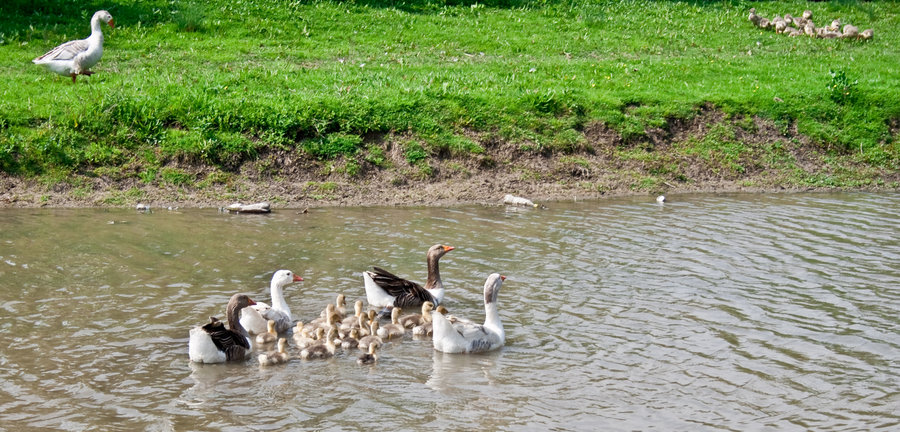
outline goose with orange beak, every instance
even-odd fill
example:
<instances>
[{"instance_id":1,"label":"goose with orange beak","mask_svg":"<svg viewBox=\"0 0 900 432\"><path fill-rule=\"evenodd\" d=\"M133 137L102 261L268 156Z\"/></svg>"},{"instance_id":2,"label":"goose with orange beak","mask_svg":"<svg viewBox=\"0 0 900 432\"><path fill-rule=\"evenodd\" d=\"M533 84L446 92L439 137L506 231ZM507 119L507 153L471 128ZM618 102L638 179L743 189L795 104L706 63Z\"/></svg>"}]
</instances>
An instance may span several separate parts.
<instances>
[{"instance_id":1,"label":"goose with orange beak","mask_svg":"<svg viewBox=\"0 0 900 432\"><path fill-rule=\"evenodd\" d=\"M438 244L431 247L426 254L427 278L424 286L412 281L397 276L379 267L374 267L372 271L363 271L364 284L369 305L376 308L380 307L385 308L381 313L385 316L390 316L390 309L394 307L407 308L418 308L425 302L429 301L438 306L443 299L445 291L439 272L439 259L455 247Z\"/></svg>"},{"instance_id":2,"label":"goose with orange beak","mask_svg":"<svg viewBox=\"0 0 900 432\"><path fill-rule=\"evenodd\" d=\"M85 39L70 41L56 47L39 57L34 59L33 63L40 65L57 74L65 76L70 76L75 84L77 74L91 76L94 72L89 69L99 62L102 56L104 39L101 28L101 21L106 23L114 29L114 19L108 11L100 10L95 13L91 20L91 35Z\"/></svg>"}]
</instances>

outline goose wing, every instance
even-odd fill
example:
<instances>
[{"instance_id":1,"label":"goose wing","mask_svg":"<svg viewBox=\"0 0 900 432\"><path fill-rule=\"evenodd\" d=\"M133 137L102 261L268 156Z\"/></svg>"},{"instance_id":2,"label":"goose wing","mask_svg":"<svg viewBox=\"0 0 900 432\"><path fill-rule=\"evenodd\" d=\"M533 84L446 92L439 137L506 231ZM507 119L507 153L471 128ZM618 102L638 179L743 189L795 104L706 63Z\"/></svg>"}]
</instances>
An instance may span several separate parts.
<instances>
[{"instance_id":1,"label":"goose wing","mask_svg":"<svg viewBox=\"0 0 900 432\"><path fill-rule=\"evenodd\" d=\"M266 320L273 320L276 324L275 328L278 333L284 333L290 331L293 326L292 318L284 312L280 310L270 308L261 313L261 316Z\"/></svg>"},{"instance_id":2,"label":"goose wing","mask_svg":"<svg viewBox=\"0 0 900 432\"><path fill-rule=\"evenodd\" d=\"M56 47L34 60L34 62L50 61L55 60L72 60L78 55L88 50L89 46L88 40L83 39L81 40L75 40L67 42Z\"/></svg>"},{"instance_id":3,"label":"goose wing","mask_svg":"<svg viewBox=\"0 0 900 432\"><path fill-rule=\"evenodd\" d=\"M417 283L411 281L397 276L379 267L373 267L373 271L369 272L374 282L392 296L398 296L418 290L424 291L423 287Z\"/></svg>"},{"instance_id":4,"label":"goose wing","mask_svg":"<svg viewBox=\"0 0 900 432\"><path fill-rule=\"evenodd\" d=\"M396 298L394 302L394 306L404 308L419 306L426 301L433 301L432 295L421 285L415 282L401 278L379 267L373 267L374 271L369 273L375 283L390 295Z\"/></svg>"},{"instance_id":5,"label":"goose wing","mask_svg":"<svg viewBox=\"0 0 900 432\"><path fill-rule=\"evenodd\" d=\"M238 333L226 328L221 321L215 320L203 326L203 330L209 334L210 338L219 350L225 352L227 360L242 359L246 351L250 349L250 345L246 338Z\"/></svg>"}]
</instances>

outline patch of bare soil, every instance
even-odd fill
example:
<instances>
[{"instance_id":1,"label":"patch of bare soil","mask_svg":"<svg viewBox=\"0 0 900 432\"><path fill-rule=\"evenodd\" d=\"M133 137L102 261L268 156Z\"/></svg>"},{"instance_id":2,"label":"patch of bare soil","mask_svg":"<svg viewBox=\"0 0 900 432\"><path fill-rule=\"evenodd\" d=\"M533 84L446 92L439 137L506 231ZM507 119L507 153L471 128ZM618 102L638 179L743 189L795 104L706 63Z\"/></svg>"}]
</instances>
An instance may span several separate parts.
<instances>
[{"instance_id":1,"label":"patch of bare soil","mask_svg":"<svg viewBox=\"0 0 900 432\"><path fill-rule=\"evenodd\" d=\"M712 107L703 107L693 119L668 121L668 128L647 130L644 136L627 140L602 123L587 124L584 130L585 144L575 154L543 154L519 149L518 145L473 133L468 137L481 143L485 150L483 154L456 156L445 154L430 156L427 167L408 164L402 152L402 143L412 138L401 135L378 135L367 138L367 143L382 147L387 162L380 167L363 160L352 176L344 160L327 162L311 159L300 153L282 150L269 152L226 173L193 161L171 160L168 166L194 175L196 187L143 183L130 176L80 176L50 185L0 173L0 207L62 207L133 206L140 203L156 207L223 207L235 202L250 203L267 201L275 208L300 208L320 206L447 205L466 203L499 203L507 192L540 202L639 194L647 195L704 192L812 190L801 177L851 172L866 183L897 190L900 173L855 165L851 157L838 157L841 166L835 166L835 156L825 158L826 151L791 129L784 131L759 118L729 118ZM707 140L740 144L741 152L729 154L728 149L704 150ZM129 167L124 172L137 173L141 167Z\"/></svg>"}]
</instances>

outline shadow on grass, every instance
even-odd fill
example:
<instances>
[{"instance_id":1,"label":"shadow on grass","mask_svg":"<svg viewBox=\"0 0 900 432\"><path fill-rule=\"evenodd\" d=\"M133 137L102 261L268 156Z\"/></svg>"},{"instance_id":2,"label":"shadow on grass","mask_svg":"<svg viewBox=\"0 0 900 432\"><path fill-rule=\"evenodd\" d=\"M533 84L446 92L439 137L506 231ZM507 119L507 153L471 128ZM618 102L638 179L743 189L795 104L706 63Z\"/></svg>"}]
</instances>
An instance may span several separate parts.
<instances>
[{"instance_id":1,"label":"shadow on grass","mask_svg":"<svg viewBox=\"0 0 900 432\"><path fill-rule=\"evenodd\" d=\"M58 33L64 33L73 38L87 37L90 33L89 21L96 11L104 9L110 12L117 23L130 23L141 22L145 24L153 24L171 19L168 13L158 13L159 10L168 11L169 7L168 2L159 0L138 2L106 0L96 1L46 0L42 1L24 0L2 0L0 4L0 34L4 34L8 37L31 38L39 39Z\"/></svg>"}]
</instances>

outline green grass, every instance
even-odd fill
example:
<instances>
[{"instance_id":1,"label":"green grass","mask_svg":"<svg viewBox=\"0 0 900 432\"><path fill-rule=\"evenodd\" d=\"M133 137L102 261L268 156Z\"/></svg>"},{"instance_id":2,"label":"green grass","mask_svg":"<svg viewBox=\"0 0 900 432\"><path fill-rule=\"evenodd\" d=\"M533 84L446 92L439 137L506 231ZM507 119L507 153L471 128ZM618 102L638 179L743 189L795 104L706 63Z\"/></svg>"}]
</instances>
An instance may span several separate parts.
<instances>
[{"instance_id":1,"label":"green grass","mask_svg":"<svg viewBox=\"0 0 900 432\"><path fill-rule=\"evenodd\" d=\"M793 124L817 146L859 153L861 162L897 169L900 150L888 124L900 117L900 2L712 1L405 1L290 1L260 0L79 2L7 0L0 8L0 170L16 175L33 175L55 170L83 172L133 163L139 180L177 185L194 180L162 169L172 159L210 165L227 172L271 149L295 151L320 160L353 159L344 170L354 176L363 160L385 167L385 153L365 143L370 134L400 132L411 137L403 156L425 176L431 176L430 157L480 154L485 148L471 138L475 132L515 143L522 152L570 154L590 149L582 132L586 124L599 121L618 131L626 142L644 137L648 128L664 128L674 119L690 118L706 103L733 115L764 117L786 127ZM107 30L104 56L93 77L80 77L77 86L30 63L31 59L64 41L87 36L90 14L107 7L116 19L116 29ZM792 38L753 28L745 16L752 5L765 17L811 9L819 23L836 18L876 31L872 42ZM741 145L728 137L706 137L686 151L701 158L724 160L728 168L740 172ZM635 188L654 188L655 179L642 179ZM828 179L814 178L809 183L829 183Z\"/></svg>"}]
</instances>

